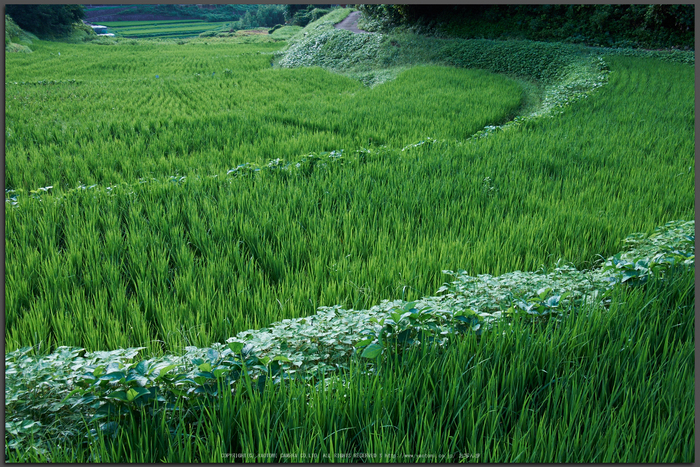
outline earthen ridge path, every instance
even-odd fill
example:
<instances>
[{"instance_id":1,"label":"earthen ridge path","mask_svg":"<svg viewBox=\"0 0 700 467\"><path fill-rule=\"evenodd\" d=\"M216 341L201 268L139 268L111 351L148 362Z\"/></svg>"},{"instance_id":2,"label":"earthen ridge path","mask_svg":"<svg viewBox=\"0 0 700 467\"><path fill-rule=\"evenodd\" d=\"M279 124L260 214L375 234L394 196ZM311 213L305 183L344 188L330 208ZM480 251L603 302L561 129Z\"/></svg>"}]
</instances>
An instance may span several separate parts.
<instances>
[{"instance_id":1,"label":"earthen ridge path","mask_svg":"<svg viewBox=\"0 0 700 467\"><path fill-rule=\"evenodd\" d=\"M342 21L334 25L335 28L348 30L354 33L360 33L371 34L370 32L362 30L357 27L358 20L361 14L362 13L358 11L356 11L351 13Z\"/></svg>"}]
</instances>

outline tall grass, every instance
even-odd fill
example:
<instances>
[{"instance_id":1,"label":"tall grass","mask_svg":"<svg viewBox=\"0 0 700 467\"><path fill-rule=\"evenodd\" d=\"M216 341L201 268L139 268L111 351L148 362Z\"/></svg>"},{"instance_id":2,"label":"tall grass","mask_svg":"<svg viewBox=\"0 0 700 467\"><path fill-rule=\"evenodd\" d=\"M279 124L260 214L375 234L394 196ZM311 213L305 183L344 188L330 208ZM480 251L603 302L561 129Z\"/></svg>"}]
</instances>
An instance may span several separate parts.
<instances>
[{"instance_id":1,"label":"tall grass","mask_svg":"<svg viewBox=\"0 0 700 467\"><path fill-rule=\"evenodd\" d=\"M393 147L346 150L341 158L323 156L328 162L291 157L289 170L271 170L244 176L200 170L208 165L197 155L197 172L181 166L185 178L134 181L108 190L103 186L65 191L55 186L56 194L19 196L17 209L8 209L6 217L7 284L6 343L8 350L43 342L44 350L59 345L84 346L90 350L128 345L146 346L150 352L181 351L185 345L207 345L249 328L265 326L281 319L311 314L320 306L337 304L364 309L386 298L415 299L435 291L444 280L440 270L467 269L471 274L532 270L563 258L580 267L590 267L599 255L608 256L619 250L620 240L633 231L647 231L671 219L694 217L692 67L627 58L613 58L610 84L553 119L537 120L467 143L434 142L408 148ZM75 165L49 159L46 165L62 164L65 172L93 167L95 172L132 174L130 167L143 161L118 154L86 161L67 151ZM40 175L17 169L27 162L8 151L6 178L27 177L36 185L50 181ZM136 124L146 131L172 126L168 119ZM112 139L99 142L107 154L124 144ZM349 115L371 115L367 99ZM408 81L397 80L392 88L412 92ZM174 129L195 139L202 136L177 125ZM338 79L313 69L315 75L331 82ZM271 103L292 121L300 118ZM659 100L650 98L647 89L655 89ZM208 151L215 160L223 153ZM295 81L303 91L306 82Z\"/></svg>"},{"instance_id":2,"label":"tall grass","mask_svg":"<svg viewBox=\"0 0 700 467\"><path fill-rule=\"evenodd\" d=\"M7 163L5 181L8 188L29 190L48 185L74 189L79 183L108 184L152 177L195 174L208 175L224 172L241 163L300 156L311 151L329 151L385 144L400 147L425 137L463 139L489 124L499 123L514 115L522 100L522 92L514 81L482 72L441 68L418 68L406 72L398 81L370 90L356 81L317 69L278 70L270 67L271 56L264 54L280 46L183 45L103 46L88 44L82 46L48 45L35 51L39 61L10 60L7 67L6 142Z\"/></svg>"},{"instance_id":3,"label":"tall grass","mask_svg":"<svg viewBox=\"0 0 700 467\"><path fill-rule=\"evenodd\" d=\"M524 317L498 324L493 333L479 337L469 333L446 349L425 344L377 361L376 371L367 371L366 364L354 360L349 369L312 385L292 379L258 388L242 379L233 393L226 391L215 402L189 407L178 405L168 410L136 409L114 424L87 424L88 437L81 443L45 446L43 453L10 451L9 461L196 462L344 462L694 462L694 273L650 281L643 289L619 288L608 311L586 306L565 321L539 325Z\"/></svg>"},{"instance_id":4,"label":"tall grass","mask_svg":"<svg viewBox=\"0 0 700 467\"><path fill-rule=\"evenodd\" d=\"M385 299L415 300L435 292L445 280L442 270L492 274L551 267L560 257L582 270L619 251L621 240L633 232L648 232L672 219L694 219L694 69L688 65L634 57L604 56L610 71L607 85L551 115L497 127L522 109L524 93L516 81L477 70L459 70L433 65L412 68L381 85L362 70L366 85L319 68L281 69L270 66L279 44L167 43L130 42L112 46L38 43L33 55L6 58L6 352L30 345L26 358L44 355L63 345L97 350L145 347L144 358L183 353L185 346L207 347L249 329L312 314L322 305L366 309ZM64 403L30 406L31 417L6 423L7 461L212 462L247 460L493 461L693 462L693 272L617 291L609 311L584 307L567 320L541 325L519 317L482 336L470 334L448 348L424 346L353 364L326 379L236 380L233 394L219 387L219 397L200 405L184 400L106 414L76 426ZM428 51L415 40L416 62L446 51ZM469 137L488 125L487 137ZM48 392L45 381L32 390ZM75 403L94 403L88 395Z\"/></svg>"}]
</instances>

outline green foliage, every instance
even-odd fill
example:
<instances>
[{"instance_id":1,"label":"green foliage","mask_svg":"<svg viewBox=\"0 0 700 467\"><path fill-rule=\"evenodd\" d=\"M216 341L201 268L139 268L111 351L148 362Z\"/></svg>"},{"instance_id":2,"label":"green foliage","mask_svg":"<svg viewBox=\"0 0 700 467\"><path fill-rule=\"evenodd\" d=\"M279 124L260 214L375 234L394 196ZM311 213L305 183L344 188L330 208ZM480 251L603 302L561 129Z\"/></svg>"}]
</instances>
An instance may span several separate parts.
<instances>
[{"instance_id":1,"label":"green foliage","mask_svg":"<svg viewBox=\"0 0 700 467\"><path fill-rule=\"evenodd\" d=\"M562 78L561 72L564 67L574 61L582 52L581 47L527 41L509 42L482 40L470 41L447 41L437 52L437 58L451 65L470 68L480 68L499 73L503 73L540 80L549 83Z\"/></svg>"},{"instance_id":2,"label":"green foliage","mask_svg":"<svg viewBox=\"0 0 700 467\"><path fill-rule=\"evenodd\" d=\"M155 16L162 17L170 17L174 20L183 19L191 20L197 19L209 22L226 22L237 21L248 12L255 14L259 6L255 4L227 4L207 5L207 8L202 8L201 5L191 4L134 4L125 9L125 5L111 6L86 6L87 19L101 24L106 20L120 22L119 17L124 16L135 17L141 16L146 18Z\"/></svg>"},{"instance_id":3,"label":"green foliage","mask_svg":"<svg viewBox=\"0 0 700 467\"><path fill-rule=\"evenodd\" d=\"M18 206L6 216L8 262L7 347L17 348L43 341L48 345L78 345L94 350L110 345L143 345L150 352L168 351L225 340L231 333L314 312L321 304L367 308L405 289L411 301L440 287L440 271L469 267L472 274L536 269L551 255L572 261L577 267L615 250L617 239L675 218L693 215L692 68L682 65L620 57L610 62L610 83L567 108L555 119L518 121L505 131L494 129L488 138L468 137L517 109L519 92L513 83L483 72L420 66L373 90L321 70L270 70L269 55L257 55L260 46L235 46L239 54L217 62L213 76L199 65L184 71L173 57L200 56L198 50L167 44L133 45L152 58L115 69L116 57L130 51L116 46L113 56L94 46L94 58L86 62L81 81L69 81L80 71L73 63L62 80L36 79L46 73L60 71L68 45L44 45L41 66L24 65L21 72L32 81L12 81L17 66L8 65L6 149L7 205ZM103 93L108 104L124 91L116 83L125 82L147 102L162 94L164 105L145 108L138 102L123 101L117 115L93 97ZM62 115L63 122L46 121L44 134L33 121L45 96L75 96L81 99L50 98L54 111L43 115ZM624 84L642 79L675 103L671 108L649 100L641 89ZM248 118L222 119L224 114L206 114L215 102L242 103L228 108ZM312 83L304 98L279 102L269 91L273 86L284 96L296 96ZM81 150L79 160L69 151L52 153L58 141ZM102 83L89 76L103 65L112 79ZM221 267L233 264L238 272L221 283ZM353 103L353 113L333 111L344 98ZM211 49L210 58L232 53L229 44ZM512 98L496 108L497 97L482 101L484 95ZM146 264L161 264L156 274L140 269ZM398 260L378 269L387 253ZM604 121L590 120L589 112L607 115ZM152 67L150 80L142 79L145 64ZM496 112L476 119L482 106ZM92 111L93 121L86 124L79 116ZM505 252L495 265L490 251ZM267 154L291 154L268 162ZM164 227L174 223L184 227L173 232ZM186 99L189 93L199 96L195 105ZM563 154L578 162L562 165ZM668 121L673 132L654 124ZM192 117L171 116L171 108ZM94 311L106 318L94 324ZM440 139L420 137L427 130ZM227 284L222 295L213 284ZM48 194L35 187L55 186ZM609 136L612 127L625 138ZM316 89L325 89L329 98L318 95ZM52 157L39 159L40 148ZM80 101L90 106L76 113ZM224 159L240 146L239 155ZM278 233L274 225L289 226ZM70 319L85 312L85 319Z\"/></svg>"},{"instance_id":4,"label":"green foliage","mask_svg":"<svg viewBox=\"0 0 700 467\"><path fill-rule=\"evenodd\" d=\"M258 22L257 17L253 16L250 12L246 12L246 14L241 18L240 22L243 29L250 29L255 28L259 26Z\"/></svg>"},{"instance_id":5,"label":"green foliage","mask_svg":"<svg viewBox=\"0 0 700 467\"><path fill-rule=\"evenodd\" d=\"M5 50L9 53L30 53L33 51L28 47L20 44L12 43L8 43L10 44L6 44Z\"/></svg>"},{"instance_id":6,"label":"green foliage","mask_svg":"<svg viewBox=\"0 0 700 467\"><path fill-rule=\"evenodd\" d=\"M5 17L5 43L6 47L10 42L19 42L22 31L20 27L14 22L10 16L6 14Z\"/></svg>"},{"instance_id":7,"label":"green foliage","mask_svg":"<svg viewBox=\"0 0 700 467\"><path fill-rule=\"evenodd\" d=\"M275 40L281 41L285 41L293 36L303 29L299 26L282 26L278 28L273 28L270 32L271 37Z\"/></svg>"},{"instance_id":8,"label":"green foliage","mask_svg":"<svg viewBox=\"0 0 700 467\"><path fill-rule=\"evenodd\" d=\"M37 39L35 35L23 31L12 19L9 15L5 15L5 49L7 53L30 53L33 51L27 46L32 44L32 38Z\"/></svg>"},{"instance_id":9,"label":"green foliage","mask_svg":"<svg viewBox=\"0 0 700 467\"><path fill-rule=\"evenodd\" d=\"M645 287L616 289L605 312L593 304L580 306L566 321L538 322L525 315L498 322L488 334L467 333L447 347L424 343L381 355L377 346L367 345L364 358L354 358L324 378L278 378L284 373L275 369L287 359L256 358L243 344L210 349L192 349L176 362L136 359L138 349L88 354L78 349L62 349L50 357L34 359L23 349L6 357L6 373L10 382L6 417L7 455L10 460L42 458L55 462L97 459L107 462L190 461L221 461L234 452L257 458L271 452L281 461L313 452L328 460L337 455L393 461L430 456L438 452L455 461L478 456L493 462L532 461L693 462L693 431L694 275L692 270L649 281ZM14 389L16 383L28 386L23 399ZM262 376L250 377L246 370L254 368ZM57 386L36 382L52 380L53 370ZM186 433L200 440L192 446ZM571 439L566 446L551 439ZM62 384L72 372L74 383Z\"/></svg>"},{"instance_id":10,"label":"green foliage","mask_svg":"<svg viewBox=\"0 0 700 467\"><path fill-rule=\"evenodd\" d=\"M60 156L52 162L43 160L41 174L8 170L7 187L29 189L50 184L72 189L81 182L88 184L132 181L134 177L165 177L198 165L203 173L216 174L246 162L267 163L270 154L297 156L310 152L332 151L343 147L388 143L401 147L429 132L440 138L464 138L491 123L499 123L517 110L522 94L513 82L481 72L438 68L418 68L407 71L403 77L383 88L367 89L357 82L318 70L270 70L270 55L250 51L273 52L279 45L274 44L256 49L240 47L235 55L228 43L217 45L207 62L198 61L202 53L192 42L184 51L180 46L158 43L137 45L146 58L139 61L123 61L127 49L114 47L108 52L98 47L84 46L89 59L78 65L64 66L66 55L58 56L60 48L47 50L43 66L24 68L36 79L16 81L17 74L8 73L8 83L64 81L78 74L88 77L96 70L109 75L109 81L89 79L88 87L54 87L62 97L56 100L68 134L59 138L67 145L93 146L94 150L81 150L86 162L78 172L62 170ZM17 93L10 98L8 151L33 151L53 144L56 127L50 120L39 125L29 124L43 97L40 92L29 107L24 107ZM111 146L110 153L118 152L130 162L121 168L104 166L99 155L104 145ZM382 115L364 110L354 114L338 111L351 102L367 110L380 103L396 102ZM292 97L299 88L299 79L327 89L324 95L308 89L306 98L301 101ZM95 108L102 109L102 117L86 123L79 115ZM139 99L121 101L118 112L111 109L123 91ZM486 103L481 97L490 94L501 94L501 103ZM187 98L196 93L209 104L199 106ZM128 89L113 86L110 81L132 80ZM105 92L99 99L79 99L99 89ZM158 104L147 110L139 102L142 97ZM287 89L282 102L274 89ZM380 126L386 127L386 137L375 130ZM225 147L226 160L215 153ZM415 91L404 88L414 80ZM236 128L235 132L222 131L230 125ZM463 114L462 123L450 119ZM174 98L179 103L174 107L168 104ZM441 111L444 115L436 120L433 116Z\"/></svg>"},{"instance_id":11,"label":"green foliage","mask_svg":"<svg viewBox=\"0 0 700 467\"><path fill-rule=\"evenodd\" d=\"M79 22L84 16L84 7L80 5L41 5L18 4L14 5L7 5L5 11L17 24L21 28L36 34L48 36L63 36L72 32L73 28L73 24Z\"/></svg>"},{"instance_id":12,"label":"green foliage","mask_svg":"<svg viewBox=\"0 0 700 467\"><path fill-rule=\"evenodd\" d=\"M186 42L119 40L114 47L37 42L34 56L6 56L6 460L43 462L220 462L235 454L288 453L277 461L302 460L301 453L375 455L381 461L425 459L439 452L457 461L477 456L487 461L693 462L693 455L694 223L668 220L694 218L694 70L690 65L648 58L562 52L561 68L543 88L542 101L524 111L521 83L483 71L424 64L443 51L436 40L411 35L325 35L346 11L335 10L296 36L290 48L312 36L299 51L326 54L308 61L352 73L374 87L319 69L284 69L269 66L280 44L244 44L225 37ZM628 232L645 232L627 239L628 251L615 255Z\"/></svg>"},{"instance_id":13,"label":"green foliage","mask_svg":"<svg viewBox=\"0 0 700 467\"><path fill-rule=\"evenodd\" d=\"M271 27L276 26L281 27L281 24L285 22L284 11L284 5L259 5L256 12L257 26Z\"/></svg>"},{"instance_id":14,"label":"green foliage","mask_svg":"<svg viewBox=\"0 0 700 467\"><path fill-rule=\"evenodd\" d=\"M474 39L522 39L582 43L589 45L603 46L648 48L677 46L694 49L694 5L680 5L437 5L361 5L360 10L375 23L375 27L385 31L398 25L427 30L443 35Z\"/></svg>"},{"instance_id":15,"label":"green foliage","mask_svg":"<svg viewBox=\"0 0 700 467\"><path fill-rule=\"evenodd\" d=\"M694 244L695 240L694 223L686 223L678 221L672 221L658 228L653 235L647 238L642 235L631 235L624 240L630 251L620 253L604 262L604 271L609 274L614 271L614 283L643 284L652 276L664 277L671 269L688 267L694 265Z\"/></svg>"},{"instance_id":16,"label":"green foliage","mask_svg":"<svg viewBox=\"0 0 700 467\"><path fill-rule=\"evenodd\" d=\"M284 6L284 18L287 24L304 27L310 23L316 21L330 12L334 5L323 5L319 4L309 5L293 5L289 4ZM350 10L347 10L347 15Z\"/></svg>"},{"instance_id":17,"label":"green foliage","mask_svg":"<svg viewBox=\"0 0 700 467\"><path fill-rule=\"evenodd\" d=\"M288 48L279 54L278 64L284 67L317 66L354 76L360 76L363 81L375 84L382 81L365 77L370 73L375 74L380 70L398 69L419 61L468 68L477 68L543 82L548 84L560 81L566 76L567 67L591 56L592 52L580 46L534 42L529 41L449 40L417 36L412 34L354 34L348 31L335 29L333 25L343 19L346 10L340 9L305 28L304 33L290 39Z\"/></svg>"}]
</instances>

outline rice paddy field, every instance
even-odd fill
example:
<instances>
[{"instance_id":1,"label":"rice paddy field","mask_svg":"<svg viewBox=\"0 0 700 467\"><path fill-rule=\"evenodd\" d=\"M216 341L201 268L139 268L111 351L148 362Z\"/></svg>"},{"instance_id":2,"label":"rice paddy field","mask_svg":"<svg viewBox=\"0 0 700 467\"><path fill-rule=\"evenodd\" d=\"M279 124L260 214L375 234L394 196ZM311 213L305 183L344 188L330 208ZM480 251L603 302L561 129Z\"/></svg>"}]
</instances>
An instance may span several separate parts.
<instances>
[{"instance_id":1,"label":"rice paddy field","mask_svg":"<svg viewBox=\"0 0 700 467\"><path fill-rule=\"evenodd\" d=\"M514 41L507 65L482 60L471 68L476 41L431 42L421 37L360 35L331 30L337 11L284 42L245 43L235 38L180 43L143 40L106 45L35 42L32 54L5 54L5 246L6 460L12 462L694 462L694 65L680 61L604 50L541 48L562 60L558 69L515 67L527 48ZM643 260L642 247L621 257L625 245L648 245L654 250ZM361 40L380 51L363 62ZM580 286L540 285L580 278ZM342 69L345 59L363 67ZM681 240L667 247L665 234Z\"/></svg>"},{"instance_id":2,"label":"rice paddy field","mask_svg":"<svg viewBox=\"0 0 700 467\"><path fill-rule=\"evenodd\" d=\"M132 21L102 22L101 25L107 26L108 32L113 33L122 37L133 38L184 38L195 37L204 32L217 29L228 23L225 22L209 22L202 20L163 20L161 21Z\"/></svg>"}]
</instances>

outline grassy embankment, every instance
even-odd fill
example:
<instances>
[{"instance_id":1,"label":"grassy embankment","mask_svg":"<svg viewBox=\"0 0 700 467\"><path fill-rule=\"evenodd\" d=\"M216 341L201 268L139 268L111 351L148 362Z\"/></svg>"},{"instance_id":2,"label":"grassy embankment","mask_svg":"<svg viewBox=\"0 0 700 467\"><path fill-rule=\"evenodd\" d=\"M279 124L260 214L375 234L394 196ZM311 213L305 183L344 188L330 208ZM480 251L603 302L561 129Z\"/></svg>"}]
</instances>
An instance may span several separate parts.
<instances>
[{"instance_id":1,"label":"grassy embankment","mask_svg":"<svg viewBox=\"0 0 700 467\"><path fill-rule=\"evenodd\" d=\"M425 62L468 63L470 42L452 41L434 49L426 38L381 37L376 44L390 71L377 71L377 62L349 72L371 84L398 77L371 88L319 69L269 69L273 45L142 44L127 48L41 43L33 55L7 58L7 189L7 280L6 349L41 344L38 355L60 344L98 350L145 346L145 357L182 352L185 345L205 347L243 330L314 313L321 304L366 309L386 298L413 300L434 293L444 280L443 269L495 274L550 266L560 257L583 269L620 250L620 239L677 218L694 218L693 69L686 65L636 58L608 57L609 83L552 118L524 120L486 138L468 138L486 125L501 124L523 104L523 92L513 81L476 71L418 67L399 75L411 56ZM448 349L408 349L399 360L388 349L374 364L381 375L364 373L365 365L355 361L333 385L335 394L297 382L269 385L260 396L243 378L232 382L236 392L209 406L194 393L177 400L174 407L137 422L130 415L96 418L104 433L118 426L115 443L107 434L88 444L36 444L51 451L51 459L154 460L227 460L223 453L287 453L482 454L480 460L688 461L692 459L692 308L692 274L637 290L618 291L607 314L590 304L569 321L536 328L517 318L507 339L500 331L456 338ZM26 401L46 399L52 389L36 385L13 410L43 424L42 434L65 428L68 406L27 407ZM517 43L501 66L553 92L567 60L560 67L527 69ZM122 411L117 397L87 395L70 403L88 416L110 399ZM378 41L371 37L346 39L341 31L318 56L330 60L344 41ZM629 332L635 335L635 352L619 352ZM595 86L577 80L581 92ZM362 339L355 328L349 341Z\"/></svg>"}]
</instances>

